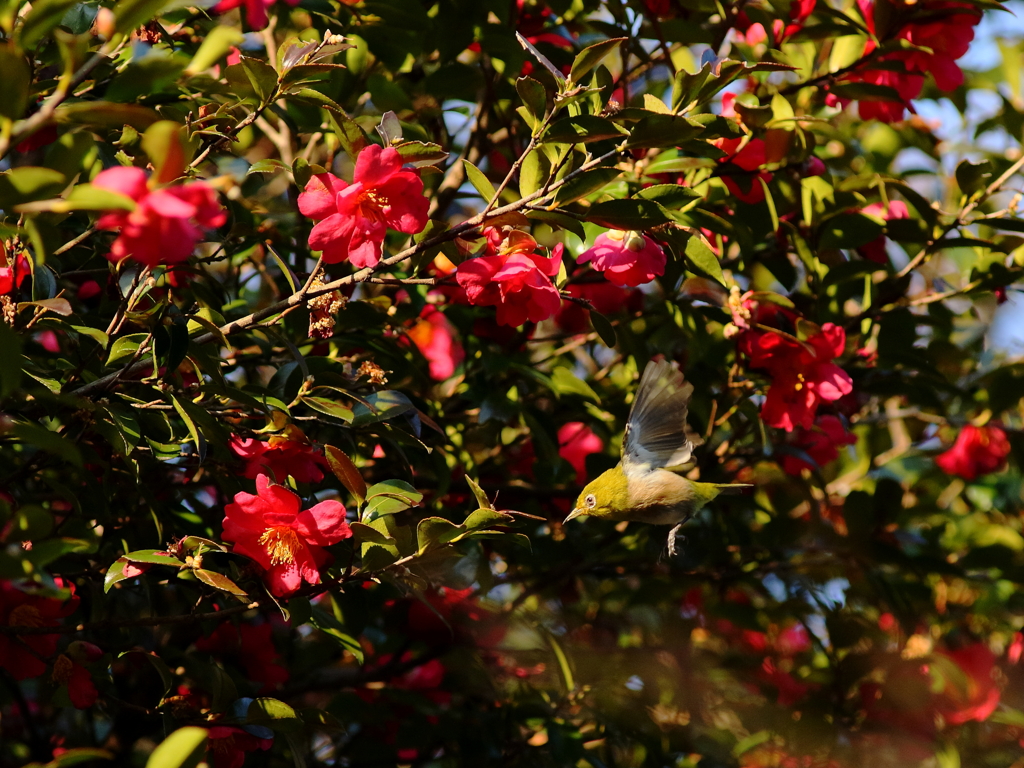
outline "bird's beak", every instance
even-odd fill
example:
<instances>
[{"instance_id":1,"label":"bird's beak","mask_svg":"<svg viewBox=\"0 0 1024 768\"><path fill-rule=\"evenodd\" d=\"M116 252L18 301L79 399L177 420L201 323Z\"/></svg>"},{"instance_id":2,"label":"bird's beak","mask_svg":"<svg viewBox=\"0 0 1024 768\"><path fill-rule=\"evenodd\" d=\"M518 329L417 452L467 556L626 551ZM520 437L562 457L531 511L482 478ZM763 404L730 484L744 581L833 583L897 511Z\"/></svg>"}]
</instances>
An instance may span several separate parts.
<instances>
[{"instance_id":1,"label":"bird's beak","mask_svg":"<svg viewBox=\"0 0 1024 768\"><path fill-rule=\"evenodd\" d=\"M563 522L563 524L567 523L573 519L585 514L585 510L578 508L574 508L571 512L565 519Z\"/></svg>"}]
</instances>

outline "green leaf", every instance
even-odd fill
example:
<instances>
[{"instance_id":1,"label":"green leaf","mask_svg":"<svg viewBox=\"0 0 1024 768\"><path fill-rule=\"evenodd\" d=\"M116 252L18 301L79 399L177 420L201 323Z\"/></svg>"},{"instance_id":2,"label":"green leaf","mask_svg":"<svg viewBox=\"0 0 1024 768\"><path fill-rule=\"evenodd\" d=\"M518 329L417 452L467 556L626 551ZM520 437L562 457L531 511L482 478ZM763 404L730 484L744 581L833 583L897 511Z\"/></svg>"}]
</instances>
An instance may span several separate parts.
<instances>
[{"instance_id":1,"label":"green leaf","mask_svg":"<svg viewBox=\"0 0 1024 768\"><path fill-rule=\"evenodd\" d=\"M198 428L194 420L177 398L168 393L168 397L171 401L173 406L186 425L197 453L200 463L205 459L207 446L206 440L204 436Z\"/></svg>"},{"instance_id":2,"label":"green leaf","mask_svg":"<svg viewBox=\"0 0 1024 768\"><path fill-rule=\"evenodd\" d=\"M177 558L155 549L131 551L120 558L132 562L160 565L165 565L180 568L184 567L184 563Z\"/></svg>"},{"instance_id":3,"label":"green leaf","mask_svg":"<svg viewBox=\"0 0 1024 768\"><path fill-rule=\"evenodd\" d=\"M205 71L221 60L229 51L231 47L236 46L244 40L244 36L241 31L233 27L224 25L218 25L204 35L203 41L184 72L187 77Z\"/></svg>"},{"instance_id":4,"label":"green leaf","mask_svg":"<svg viewBox=\"0 0 1024 768\"><path fill-rule=\"evenodd\" d=\"M623 199L596 203L591 206L586 218L589 221L611 229L628 230L641 230L668 222L668 217L663 209L655 202L642 199Z\"/></svg>"},{"instance_id":5,"label":"green leaf","mask_svg":"<svg viewBox=\"0 0 1024 768\"><path fill-rule=\"evenodd\" d=\"M21 381L23 360L21 349L21 337L5 323L0 323L0 360L4 360L4 364L0 366L0 402L18 389Z\"/></svg>"},{"instance_id":6,"label":"green leaf","mask_svg":"<svg viewBox=\"0 0 1024 768\"><path fill-rule=\"evenodd\" d=\"M555 191L554 203L558 206L566 205L598 191L620 176L621 171L615 168L600 167L592 169L575 176L564 183Z\"/></svg>"},{"instance_id":7,"label":"green leaf","mask_svg":"<svg viewBox=\"0 0 1024 768\"><path fill-rule=\"evenodd\" d=\"M600 404L600 399L590 386L581 378L574 374L568 367L557 367L552 373L550 378L552 391L559 395L579 395L596 403Z\"/></svg>"},{"instance_id":8,"label":"green leaf","mask_svg":"<svg viewBox=\"0 0 1024 768\"><path fill-rule=\"evenodd\" d=\"M107 593L115 584L128 578L124 573L124 566L129 562L123 558L119 558L115 562L110 565L107 570L104 577L104 592Z\"/></svg>"},{"instance_id":9,"label":"green leaf","mask_svg":"<svg viewBox=\"0 0 1024 768\"><path fill-rule=\"evenodd\" d=\"M955 174L958 185L963 193L969 197L985 189L992 179L994 173L994 169L991 162L987 160L979 163L972 163L964 159L957 167Z\"/></svg>"},{"instance_id":10,"label":"green leaf","mask_svg":"<svg viewBox=\"0 0 1024 768\"><path fill-rule=\"evenodd\" d=\"M617 342L617 337L614 327L608 319L601 313L594 310L590 310L589 315L591 323L594 329L598 334L605 346L611 349L614 348Z\"/></svg>"},{"instance_id":11,"label":"green leaf","mask_svg":"<svg viewBox=\"0 0 1024 768\"><path fill-rule=\"evenodd\" d=\"M113 8L115 19L115 27L118 32L126 33L141 26L147 22L156 18L161 10L168 4L168 0L121 0Z\"/></svg>"},{"instance_id":12,"label":"green leaf","mask_svg":"<svg viewBox=\"0 0 1024 768\"><path fill-rule=\"evenodd\" d=\"M621 138L628 132L608 119L592 115L578 115L557 120L546 130L540 140L545 143L564 143L571 144L586 143L614 138Z\"/></svg>"},{"instance_id":13,"label":"green leaf","mask_svg":"<svg viewBox=\"0 0 1024 768\"><path fill-rule=\"evenodd\" d=\"M175 731L162 742L151 754L146 763L146 768L192 768L200 762L204 756L207 737L207 729L195 726L186 726Z\"/></svg>"},{"instance_id":14,"label":"green leaf","mask_svg":"<svg viewBox=\"0 0 1024 768\"><path fill-rule=\"evenodd\" d=\"M692 235L687 242L685 249L685 256L699 271L724 285L724 277L719 260L709 246L704 242L703 238L697 235Z\"/></svg>"},{"instance_id":15,"label":"green leaf","mask_svg":"<svg viewBox=\"0 0 1024 768\"><path fill-rule=\"evenodd\" d=\"M483 490L475 481L475 480L467 475L465 479L478 503L482 509L490 509L494 507Z\"/></svg>"},{"instance_id":16,"label":"green leaf","mask_svg":"<svg viewBox=\"0 0 1024 768\"><path fill-rule=\"evenodd\" d=\"M283 170L290 170L289 166L281 161L276 159L264 159L253 163L246 172L247 176L253 173L272 173Z\"/></svg>"},{"instance_id":17,"label":"green leaf","mask_svg":"<svg viewBox=\"0 0 1024 768\"><path fill-rule=\"evenodd\" d=\"M394 514L419 504L424 495L402 480L387 480L376 484L367 489L366 515L368 519Z\"/></svg>"},{"instance_id":18,"label":"green leaf","mask_svg":"<svg viewBox=\"0 0 1024 768\"><path fill-rule=\"evenodd\" d=\"M279 700L267 697L252 699L247 709L245 721L247 725L264 726L285 733L303 729L303 724L293 708Z\"/></svg>"},{"instance_id":19,"label":"green leaf","mask_svg":"<svg viewBox=\"0 0 1024 768\"><path fill-rule=\"evenodd\" d=\"M401 392L389 390L373 393L365 397L363 402L354 404L353 412L352 425L356 427L391 419L416 409L410 400Z\"/></svg>"},{"instance_id":20,"label":"green leaf","mask_svg":"<svg viewBox=\"0 0 1024 768\"><path fill-rule=\"evenodd\" d=\"M515 518L511 515L488 508L481 508L469 514L461 526L470 531L480 529L489 528L502 525L510 525L515 523Z\"/></svg>"},{"instance_id":21,"label":"green leaf","mask_svg":"<svg viewBox=\"0 0 1024 768\"><path fill-rule=\"evenodd\" d=\"M134 355L140 346L150 335L146 333L137 333L121 337L116 340L112 346L105 365L109 366L113 363L120 359Z\"/></svg>"},{"instance_id":22,"label":"green leaf","mask_svg":"<svg viewBox=\"0 0 1024 768\"><path fill-rule=\"evenodd\" d=\"M317 411L324 414L348 423L352 423L354 414L353 410L343 406L333 400L329 400L325 398L309 396L301 396L300 401Z\"/></svg>"},{"instance_id":23,"label":"green leaf","mask_svg":"<svg viewBox=\"0 0 1024 768\"><path fill-rule=\"evenodd\" d=\"M582 78L602 61L606 57L628 38L613 38L601 41L582 50L575 58L570 70L569 81L578 84L582 82Z\"/></svg>"},{"instance_id":24,"label":"green leaf","mask_svg":"<svg viewBox=\"0 0 1024 768\"><path fill-rule=\"evenodd\" d=\"M32 4L29 12L18 30L17 41L21 48L31 51L61 23L65 13L74 6L77 0L41 0ZM3 67L4 77L8 71Z\"/></svg>"},{"instance_id":25,"label":"green leaf","mask_svg":"<svg viewBox=\"0 0 1024 768\"><path fill-rule=\"evenodd\" d=\"M240 598L248 598L247 593L232 580L226 576L222 574L204 569L195 569L193 572L198 580L218 590L226 592Z\"/></svg>"},{"instance_id":26,"label":"green leaf","mask_svg":"<svg viewBox=\"0 0 1024 768\"><path fill-rule=\"evenodd\" d=\"M323 632L339 643L344 649L352 654L358 663L362 664L364 660L364 654L361 644L353 637L345 631L344 627L334 616L318 606L313 606L310 619L310 623L319 630Z\"/></svg>"},{"instance_id":27,"label":"green leaf","mask_svg":"<svg viewBox=\"0 0 1024 768\"><path fill-rule=\"evenodd\" d=\"M547 91L541 83L531 77L520 77L516 82L516 88L519 95L527 109L537 123L543 120L546 114L548 96Z\"/></svg>"},{"instance_id":28,"label":"green leaf","mask_svg":"<svg viewBox=\"0 0 1024 768\"><path fill-rule=\"evenodd\" d=\"M525 157L519 171L519 180L520 194L524 197L531 195L543 188L549 177L551 169L550 162L545 153L538 148L534 148Z\"/></svg>"},{"instance_id":29,"label":"green leaf","mask_svg":"<svg viewBox=\"0 0 1024 768\"><path fill-rule=\"evenodd\" d=\"M325 445L325 454L332 472L345 487L356 499L358 504L362 505L367 493L367 487L361 474L348 455L334 446Z\"/></svg>"},{"instance_id":30,"label":"green leaf","mask_svg":"<svg viewBox=\"0 0 1024 768\"><path fill-rule=\"evenodd\" d=\"M479 168L468 160L464 159L463 162L468 179L484 200L488 202L494 200L496 194L496 190L490 181Z\"/></svg>"},{"instance_id":31,"label":"green leaf","mask_svg":"<svg viewBox=\"0 0 1024 768\"><path fill-rule=\"evenodd\" d=\"M259 96L262 103L269 103L276 92L278 77L277 72L268 64L262 60L243 56L240 61L253 88Z\"/></svg>"},{"instance_id":32,"label":"green leaf","mask_svg":"<svg viewBox=\"0 0 1024 768\"><path fill-rule=\"evenodd\" d=\"M14 207L17 212L36 213L45 211L63 213L80 210L93 211L120 210L134 210L135 206L134 200L122 194L93 186L89 184L81 184L75 186L66 198L56 198L26 203Z\"/></svg>"},{"instance_id":33,"label":"green leaf","mask_svg":"<svg viewBox=\"0 0 1024 768\"><path fill-rule=\"evenodd\" d=\"M387 546L395 544L395 539L378 530L370 525L359 522L353 522L349 524L355 540L361 543L373 543Z\"/></svg>"},{"instance_id":34,"label":"green leaf","mask_svg":"<svg viewBox=\"0 0 1024 768\"><path fill-rule=\"evenodd\" d=\"M8 208L18 204L49 197L59 192L66 183L65 175L48 168L29 166L22 166L0 174L0 208Z\"/></svg>"},{"instance_id":35,"label":"green leaf","mask_svg":"<svg viewBox=\"0 0 1024 768\"><path fill-rule=\"evenodd\" d=\"M417 526L417 532L418 552L421 554L449 543L464 533L465 529L444 518L436 517L429 517L421 520Z\"/></svg>"},{"instance_id":36,"label":"green leaf","mask_svg":"<svg viewBox=\"0 0 1024 768\"><path fill-rule=\"evenodd\" d=\"M126 124L137 130L144 130L161 118L153 109L141 105L104 101L83 101L67 104L62 104L55 113L55 119L60 123L72 123L92 127L121 128Z\"/></svg>"},{"instance_id":37,"label":"green leaf","mask_svg":"<svg viewBox=\"0 0 1024 768\"><path fill-rule=\"evenodd\" d=\"M539 220L549 224L554 227L564 229L576 235L583 244L586 240L586 234L582 223L579 219L557 211L535 210L527 210L526 216L529 220Z\"/></svg>"},{"instance_id":38,"label":"green leaf","mask_svg":"<svg viewBox=\"0 0 1024 768\"><path fill-rule=\"evenodd\" d=\"M18 52L12 44L0 45L0 71L3 75L0 79L0 115L14 121L22 118L27 107L31 82L31 71L25 56ZM33 5L33 15L37 6Z\"/></svg>"},{"instance_id":39,"label":"green leaf","mask_svg":"<svg viewBox=\"0 0 1024 768\"><path fill-rule=\"evenodd\" d=\"M551 75L559 86L565 84L565 78L561 71L556 67L527 40L521 33L517 31L516 37L522 47L538 61Z\"/></svg>"},{"instance_id":40,"label":"green leaf","mask_svg":"<svg viewBox=\"0 0 1024 768\"><path fill-rule=\"evenodd\" d=\"M704 198L689 188L679 184L661 184L644 188L637 193L636 197L655 201L666 209L673 210L685 209L696 204Z\"/></svg>"},{"instance_id":41,"label":"green leaf","mask_svg":"<svg viewBox=\"0 0 1024 768\"><path fill-rule=\"evenodd\" d=\"M840 213L824 222L820 230L819 247L824 248L837 248L850 249L859 247L871 242L884 234L884 226L869 216L859 213Z\"/></svg>"},{"instance_id":42,"label":"green leaf","mask_svg":"<svg viewBox=\"0 0 1024 768\"><path fill-rule=\"evenodd\" d=\"M650 114L637 122L630 131L626 144L626 148L639 148L662 147L682 144L695 138L706 129L703 125L693 120L678 115L658 114Z\"/></svg>"},{"instance_id":43,"label":"green leaf","mask_svg":"<svg viewBox=\"0 0 1024 768\"><path fill-rule=\"evenodd\" d=\"M408 141L393 146L402 158L405 164L418 168L435 165L448 157L449 153L443 150L438 144L418 141Z\"/></svg>"}]
</instances>

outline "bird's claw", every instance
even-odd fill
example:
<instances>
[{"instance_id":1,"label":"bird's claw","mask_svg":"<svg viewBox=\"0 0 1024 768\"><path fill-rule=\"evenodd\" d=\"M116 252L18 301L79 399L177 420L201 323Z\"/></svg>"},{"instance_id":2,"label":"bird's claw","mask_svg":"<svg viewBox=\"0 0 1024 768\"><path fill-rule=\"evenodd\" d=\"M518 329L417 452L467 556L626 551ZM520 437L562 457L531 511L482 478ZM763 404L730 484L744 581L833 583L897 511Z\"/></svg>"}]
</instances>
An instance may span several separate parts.
<instances>
[{"instance_id":1,"label":"bird's claw","mask_svg":"<svg viewBox=\"0 0 1024 768\"><path fill-rule=\"evenodd\" d=\"M676 543L678 532L682 526L682 522L673 527L668 534L667 547L668 557L674 557L676 553ZM685 537L681 538L685 541Z\"/></svg>"}]
</instances>

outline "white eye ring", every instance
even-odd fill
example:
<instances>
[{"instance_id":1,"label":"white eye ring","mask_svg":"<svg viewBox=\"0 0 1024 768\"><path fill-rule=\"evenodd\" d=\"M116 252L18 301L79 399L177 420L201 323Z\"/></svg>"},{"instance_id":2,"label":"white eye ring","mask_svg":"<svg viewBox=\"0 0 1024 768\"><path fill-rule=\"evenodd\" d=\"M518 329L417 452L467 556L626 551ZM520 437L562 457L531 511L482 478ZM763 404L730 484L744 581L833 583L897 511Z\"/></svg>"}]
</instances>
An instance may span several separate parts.
<instances>
[{"instance_id":1,"label":"white eye ring","mask_svg":"<svg viewBox=\"0 0 1024 768\"><path fill-rule=\"evenodd\" d=\"M592 494L588 494L584 500L587 508L594 508L596 505L596 497Z\"/></svg>"}]
</instances>

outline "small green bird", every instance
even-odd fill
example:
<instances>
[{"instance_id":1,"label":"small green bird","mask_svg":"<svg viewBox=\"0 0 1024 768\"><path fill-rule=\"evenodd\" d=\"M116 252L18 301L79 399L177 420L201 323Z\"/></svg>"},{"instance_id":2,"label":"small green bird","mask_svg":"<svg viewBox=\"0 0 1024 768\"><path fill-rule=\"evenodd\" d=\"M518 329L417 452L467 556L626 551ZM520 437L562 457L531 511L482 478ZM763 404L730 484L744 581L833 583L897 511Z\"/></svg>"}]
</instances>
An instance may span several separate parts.
<instances>
[{"instance_id":1,"label":"small green bird","mask_svg":"<svg viewBox=\"0 0 1024 768\"><path fill-rule=\"evenodd\" d=\"M620 462L616 467L603 473L584 488L573 509L564 522L586 515L617 521L633 521L674 526L668 534L668 555L674 556L676 536L683 523L721 493L735 493L752 486L744 484L718 484L694 482L677 474L690 459L694 448L704 441L689 430L686 419L693 387L670 362L648 363L641 380L626 424Z\"/></svg>"}]
</instances>

